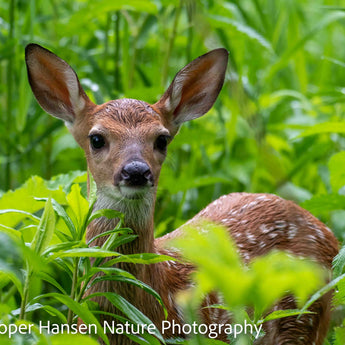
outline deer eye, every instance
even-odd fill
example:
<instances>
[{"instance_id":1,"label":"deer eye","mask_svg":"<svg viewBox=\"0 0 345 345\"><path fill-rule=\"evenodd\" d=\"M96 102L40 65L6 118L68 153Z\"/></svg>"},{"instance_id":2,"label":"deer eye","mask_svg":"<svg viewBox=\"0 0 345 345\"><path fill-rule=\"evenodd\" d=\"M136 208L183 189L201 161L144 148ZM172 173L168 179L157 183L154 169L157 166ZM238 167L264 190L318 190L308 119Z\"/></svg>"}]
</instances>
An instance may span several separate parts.
<instances>
[{"instance_id":1,"label":"deer eye","mask_svg":"<svg viewBox=\"0 0 345 345\"><path fill-rule=\"evenodd\" d=\"M94 135L90 135L90 143L92 148L96 150L98 150L105 146L105 140L103 136L99 134L92 134Z\"/></svg>"},{"instance_id":2,"label":"deer eye","mask_svg":"<svg viewBox=\"0 0 345 345\"><path fill-rule=\"evenodd\" d=\"M159 136L158 136L155 142L154 147L156 149L162 152L164 152L166 151L168 142L170 137L166 135L161 135Z\"/></svg>"}]
</instances>

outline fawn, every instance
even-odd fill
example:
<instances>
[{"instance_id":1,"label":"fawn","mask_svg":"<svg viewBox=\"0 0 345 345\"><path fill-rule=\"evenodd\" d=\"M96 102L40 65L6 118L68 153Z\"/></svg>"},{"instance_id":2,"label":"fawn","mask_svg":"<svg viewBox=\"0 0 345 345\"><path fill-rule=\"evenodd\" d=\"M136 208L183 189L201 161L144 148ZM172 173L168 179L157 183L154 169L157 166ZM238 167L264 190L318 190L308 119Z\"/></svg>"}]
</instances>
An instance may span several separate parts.
<instances>
[{"instance_id":1,"label":"fawn","mask_svg":"<svg viewBox=\"0 0 345 345\"><path fill-rule=\"evenodd\" d=\"M64 121L77 142L85 151L88 167L97 185L98 200L95 205L95 209L112 208L124 213L126 226L130 227L137 235L137 239L120 247L118 251L125 254L140 253L161 253L179 257L173 249L166 248L169 240L183 234L182 227L155 241L153 220L157 187L160 170L166 156L167 146L177 133L182 123L202 116L212 107L223 85L229 53L224 49L216 49L194 60L177 73L172 83L157 103L152 104L132 99L113 100L101 105L95 105L84 92L74 71L67 63L49 51L36 44L29 44L26 48L26 61L30 85L37 100L46 112ZM236 243L239 252L246 263L256 256L263 255L274 248L287 251L298 256L309 257L329 269L338 249L337 241L331 231L321 222L309 213L292 202L270 194L231 193L213 202L193 218L190 222L206 219L225 226ZM257 343L268 345L291 344L322 344L327 332L330 317L331 297L330 292L318 300L309 309L315 313L304 315L300 318L288 317L270 322L264 326L265 334ZM142 281L151 286L160 294L168 311L168 319L183 324L183 319L175 300L176 293L189 287L191 283L190 277L193 267L178 261L144 265L122 264L121 267L129 271ZM93 291L116 291L147 315L159 329L164 318L163 310L153 297L142 290L124 283L105 282L92 287ZM87 238L114 228L116 221L100 218L92 223L87 230ZM224 312L212 312L211 308L204 308L201 312L204 323L222 323L227 316ZM287 309L296 307L293 297L289 296L278 302L276 308ZM115 334L110 340L112 344L132 344L132 340ZM98 302L103 311L115 312L114 307L101 297ZM216 293L207 297L210 304L219 302ZM101 245L106 238L102 237L94 241L93 245Z\"/></svg>"}]
</instances>

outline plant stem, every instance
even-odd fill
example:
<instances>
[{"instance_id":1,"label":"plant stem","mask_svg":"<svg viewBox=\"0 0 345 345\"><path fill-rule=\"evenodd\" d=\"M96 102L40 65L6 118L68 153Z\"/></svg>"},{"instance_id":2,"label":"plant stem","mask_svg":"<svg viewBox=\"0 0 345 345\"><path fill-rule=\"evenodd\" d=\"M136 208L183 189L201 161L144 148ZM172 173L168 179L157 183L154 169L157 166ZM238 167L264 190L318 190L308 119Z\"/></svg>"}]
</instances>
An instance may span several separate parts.
<instances>
[{"instance_id":1,"label":"plant stem","mask_svg":"<svg viewBox=\"0 0 345 345\"><path fill-rule=\"evenodd\" d=\"M179 19L182 7L182 0L180 0L179 5L176 7L174 20L172 32L170 36L167 51L166 58L162 71L162 85L165 86L168 74L169 62L170 56L173 49L173 47L175 39L177 32L178 21Z\"/></svg>"},{"instance_id":2,"label":"plant stem","mask_svg":"<svg viewBox=\"0 0 345 345\"><path fill-rule=\"evenodd\" d=\"M122 91L121 83L120 70L120 63L119 65L120 57L120 13L118 10L115 14L114 32L115 38L115 47L114 56L115 60L114 77L114 83L115 89L117 93Z\"/></svg>"},{"instance_id":3,"label":"plant stem","mask_svg":"<svg viewBox=\"0 0 345 345\"><path fill-rule=\"evenodd\" d=\"M32 274L31 268L30 270L28 263L26 264L27 268L26 271L27 273L24 284L23 297L21 303L19 319L25 319L25 311L28 298L30 278Z\"/></svg>"},{"instance_id":4,"label":"plant stem","mask_svg":"<svg viewBox=\"0 0 345 345\"><path fill-rule=\"evenodd\" d=\"M73 260L75 265L73 274L71 291L70 298L74 300L76 295L77 295L76 291L78 276L79 267L79 263L80 259L77 258ZM68 312L67 323L70 325L72 325L73 321L73 312L70 308Z\"/></svg>"},{"instance_id":5,"label":"plant stem","mask_svg":"<svg viewBox=\"0 0 345 345\"><path fill-rule=\"evenodd\" d=\"M7 135L11 135L12 112L13 112L12 106L13 94L13 76L14 72L13 67L13 62L15 57L14 40L14 32L15 18L14 20L15 12L15 0L11 0L9 8L9 23L10 23L8 40L11 42L10 47L11 52L9 55L7 67L7 110L5 126ZM11 140L7 140L7 146L6 150L7 160L5 167L5 189L10 189L12 185L11 160L10 158L12 153L12 145Z\"/></svg>"}]
</instances>

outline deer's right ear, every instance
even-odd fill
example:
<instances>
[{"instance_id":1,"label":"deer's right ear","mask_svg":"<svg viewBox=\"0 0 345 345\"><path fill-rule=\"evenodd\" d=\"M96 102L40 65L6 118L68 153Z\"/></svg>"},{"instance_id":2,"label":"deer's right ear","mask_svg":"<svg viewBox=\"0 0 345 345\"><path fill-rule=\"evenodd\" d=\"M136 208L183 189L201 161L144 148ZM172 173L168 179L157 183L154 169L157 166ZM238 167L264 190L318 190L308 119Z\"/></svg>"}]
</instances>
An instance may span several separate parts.
<instances>
[{"instance_id":1,"label":"deer's right ear","mask_svg":"<svg viewBox=\"0 0 345 345\"><path fill-rule=\"evenodd\" d=\"M44 110L53 116L72 124L87 105L94 105L86 95L80 84L77 76L73 69L63 60L48 50L36 44L28 44L25 50L25 58L27 67L29 83L36 98L39 103Z\"/></svg>"}]
</instances>

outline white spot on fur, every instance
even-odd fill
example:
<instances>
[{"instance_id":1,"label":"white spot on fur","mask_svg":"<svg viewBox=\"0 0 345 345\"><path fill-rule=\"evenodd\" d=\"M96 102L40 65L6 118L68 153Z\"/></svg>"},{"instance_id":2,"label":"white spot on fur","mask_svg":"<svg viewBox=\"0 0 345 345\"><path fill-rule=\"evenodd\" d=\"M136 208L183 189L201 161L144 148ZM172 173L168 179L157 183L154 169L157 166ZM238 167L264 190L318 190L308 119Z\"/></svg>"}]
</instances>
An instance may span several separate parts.
<instances>
[{"instance_id":1,"label":"white spot on fur","mask_svg":"<svg viewBox=\"0 0 345 345\"><path fill-rule=\"evenodd\" d=\"M248 242L252 244L256 244L257 242L256 237L253 235L249 233L247 233L246 236Z\"/></svg>"},{"instance_id":2,"label":"white spot on fur","mask_svg":"<svg viewBox=\"0 0 345 345\"><path fill-rule=\"evenodd\" d=\"M287 233L287 237L290 241L291 240L296 236L298 232L298 228L295 224L291 223L289 223L288 231Z\"/></svg>"}]
</instances>

